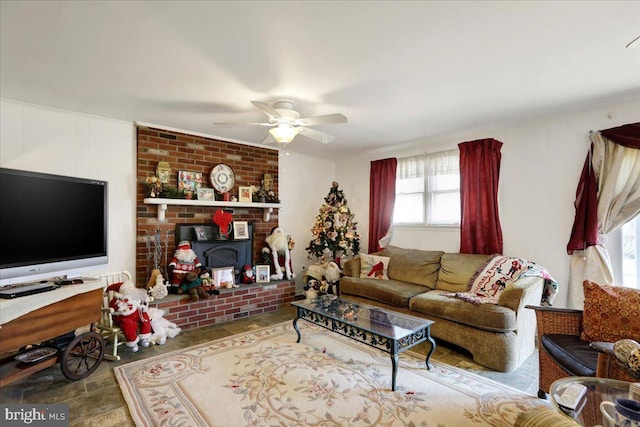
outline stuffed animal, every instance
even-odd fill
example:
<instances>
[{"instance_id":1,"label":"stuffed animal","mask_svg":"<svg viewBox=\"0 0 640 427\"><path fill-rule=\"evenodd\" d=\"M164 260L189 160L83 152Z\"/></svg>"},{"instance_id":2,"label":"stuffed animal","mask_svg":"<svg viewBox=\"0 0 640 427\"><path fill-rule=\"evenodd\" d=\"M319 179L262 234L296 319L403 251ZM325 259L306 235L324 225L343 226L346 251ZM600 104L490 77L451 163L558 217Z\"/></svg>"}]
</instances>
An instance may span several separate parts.
<instances>
[{"instance_id":1,"label":"stuffed animal","mask_svg":"<svg viewBox=\"0 0 640 427\"><path fill-rule=\"evenodd\" d=\"M296 278L292 271L290 248L294 243L280 227L274 227L269 235L265 239L265 243L269 246L262 248L263 257L269 260L271 265L271 269L274 273L270 276L272 280L281 280L285 277L289 280Z\"/></svg>"},{"instance_id":2,"label":"stuffed animal","mask_svg":"<svg viewBox=\"0 0 640 427\"><path fill-rule=\"evenodd\" d=\"M320 264L313 264L308 267L303 277L303 282L305 285L305 291L309 288L313 288L321 294L328 293L337 294L336 284L339 280L342 272L335 262L327 262Z\"/></svg>"},{"instance_id":3,"label":"stuffed animal","mask_svg":"<svg viewBox=\"0 0 640 427\"><path fill-rule=\"evenodd\" d=\"M255 278L254 276L252 267L250 265L246 265L242 268L241 275L241 282L244 284L251 284L255 283Z\"/></svg>"},{"instance_id":4,"label":"stuffed animal","mask_svg":"<svg viewBox=\"0 0 640 427\"><path fill-rule=\"evenodd\" d=\"M184 240L179 243L172 259L168 266L169 273L171 274L171 283L175 288L187 281L187 275L192 272L198 274L202 273L202 265L196 254L192 249L189 241Z\"/></svg>"},{"instance_id":5,"label":"stuffed animal","mask_svg":"<svg viewBox=\"0 0 640 427\"><path fill-rule=\"evenodd\" d=\"M177 292L179 294L188 293L190 297L191 301L197 302L201 299L208 299L210 295L205 291L202 285L202 280L196 272L191 272L186 275L186 277L178 287Z\"/></svg>"},{"instance_id":6,"label":"stuffed animal","mask_svg":"<svg viewBox=\"0 0 640 427\"><path fill-rule=\"evenodd\" d=\"M200 274L200 278L202 283L202 287L205 292L210 295L217 295L220 293L214 281L211 277L209 272L205 269L204 272Z\"/></svg>"},{"instance_id":7,"label":"stuffed animal","mask_svg":"<svg viewBox=\"0 0 640 427\"><path fill-rule=\"evenodd\" d=\"M148 347L152 329L147 311L149 301L149 297L144 289L139 289L130 281L112 284L106 290L115 292L113 297L110 301L109 305L114 311L112 315L114 323L122 328L125 338L125 345L131 349L134 353L139 350L138 343L144 347Z\"/></svg>"},{"instance_id":8,"label":"stuffed animal","mask_svg":"<svg viewBox=\"0 0 640 427\"><path fill-rule=\"evenodd\" d=\"M153 333L148 341L155 345L161 345L165 344L167 338L173 338L179 334L182 330L176 324L168 320L163 317L165 313L164 310L153 307L148 308L148 314L151 320L150 320Z\"/></svg>"}]
</instances>

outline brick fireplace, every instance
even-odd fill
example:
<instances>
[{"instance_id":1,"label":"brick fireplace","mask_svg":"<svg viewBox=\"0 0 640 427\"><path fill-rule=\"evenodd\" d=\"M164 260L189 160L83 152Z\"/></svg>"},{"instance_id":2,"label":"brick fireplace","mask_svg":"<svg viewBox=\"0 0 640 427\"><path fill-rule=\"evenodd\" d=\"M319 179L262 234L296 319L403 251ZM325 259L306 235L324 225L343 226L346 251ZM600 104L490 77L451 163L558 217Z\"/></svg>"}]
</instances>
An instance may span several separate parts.
<instances>
[{"instance_id":1,"label":"brick fireplace","mask_svg":"<svg viewBox=\"0 0 640 427\"><path fill-rule=\"evenodd\" d=\"M147 177L154 176L159 161L169 162L171 170L169 186L177 188L178 171L202 172L204 182L203 187L212 188L208 176L215 165L223 163L231 167L234 171L236 182L231 194L237 197L239 186L260 186L264 174L270 174L273 179L272 189L278 194L278 150L235 143L155 128L139 126L137 130L137 211L136 276L138 286L144 286L150 273L150 257L148 253L148 240L153 238L155 231L159 229L164 245L165 235L168 239L168 257L170 261L177 242L175 234L176 224L213 224L212 216L220 207L171 205L166 211L164 221L158 220L158 205L143 203L147 193L145 182ZM253 225L253 240L252 244L253 262L259 261L265 238L272 228L278 225L278 212L276 208L266 222L263 209L256 207L235 207L231 204L227 209L232 209L234 220L247 221ZM160 267L165 268L164 253Z\"/></svg>"}]
</instances>

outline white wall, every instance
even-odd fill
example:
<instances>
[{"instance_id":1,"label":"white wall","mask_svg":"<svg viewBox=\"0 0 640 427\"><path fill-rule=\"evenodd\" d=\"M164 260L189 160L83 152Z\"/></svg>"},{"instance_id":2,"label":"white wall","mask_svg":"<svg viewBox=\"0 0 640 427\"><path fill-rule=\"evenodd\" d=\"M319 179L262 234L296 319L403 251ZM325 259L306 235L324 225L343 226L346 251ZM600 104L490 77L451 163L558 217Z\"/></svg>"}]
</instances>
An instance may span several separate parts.
<instances>
[{"instance_id":1,"label":"white wall","mask_svg":"<svg viewBox=\"0 0 640 427\"><path fill-rule=\"evenodd\" d=\"M104 180L109 182L109 210L108 271L125 270L135 273L135 240L136 228L135 219L136 181L135 128L132 123L103 118L0 99L0 166L9 168ZM88 275L100 273L97 271L88 271L81 274Z\"/></svg>"},{"instance_id":2,"label":"white wall","mask_svg":"<svg viewBox=\"0 0 640 427\"><path fill-rule=\"evenodd\" d=\"M279 183L280 199L284 205L279 214L279 224L286 233L291 234L296 244L292 254L292 263L296 278L296 294L303 294L303 288L302 277L307 266L313 263L316 259L309 259L305 249L310 243L312 236L311 229L314 224L320 208L324 203L324 199L328 194L335 176L335 164L334 160L316 158L303 154L281 151L279 162Z\"/></svg>"},{"instance_id":3,"label":"white wall","mask_svg":"<svg viewBox=\"0 0 640 427\"><path fill-rule=\"evenodd\" d=\"M545 266L559 283L560 291L554 305L565 306L569 269L569 259L566 253L566 245L573 225L575 191L589 145L588 132L640 121L640 98L627 101L609 104L587 110L544 117L524 122L490 126L450 134L418 141L391 149L368 152L356 157L337 159L336 164L337 178L354 197L350 201L351 208L359 219L363 236L361 247L367 249L369 161L390 157L400 157L455 148L458 143L483 138L494 138L503 142L499 197L500 212L505 254L517 255ZM459 230L421 227L404 227L396 230L391 243L396 246L457 252L459 248Z\"/></svg>"}]
</instances>

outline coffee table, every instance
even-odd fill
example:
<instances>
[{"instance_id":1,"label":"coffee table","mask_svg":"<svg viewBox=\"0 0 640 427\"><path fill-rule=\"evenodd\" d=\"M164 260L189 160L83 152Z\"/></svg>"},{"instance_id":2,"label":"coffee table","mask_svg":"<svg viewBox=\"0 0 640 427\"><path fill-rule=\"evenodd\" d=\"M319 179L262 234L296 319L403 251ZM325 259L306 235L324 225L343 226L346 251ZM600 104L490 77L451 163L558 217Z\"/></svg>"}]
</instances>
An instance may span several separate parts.
<instances>
[{"instance_id":1,"label":"coffee table","mask_svg":"<svg viewBox=\"0 0 640 427\"><path fill-rule=\"evenodd\" d=\"M297 323L300 318L327 329L390 354L392 365L392 391L396 390L396 378L399 354L416 345L426 341L431 342L431 348L426 357L426 366L430 371L429 361L436 347L436 343L430 334L430 328L434 321L429 320L339 298L333 295L325 295L318 298L291 302L297 309L297 314L292 324L298 335L297 343L302 339Z\"/></svg>"},{"instance_id":2,"label":"coffee table","mask_svg":"<svg viewBox=\"0 0 640 427\"><path fill-rule=\"evenodd\" d=\"M612 379L592 377L567 377L554 381L551 386L549 394L552 402L557 410L574 419L579 425L591 427L598 425L607 425L600 411L600 403L604 401L614 401L618 398L629 398L629 392L631 383ZM580 384L586 386L587 390L584 398L575 410L570 410L559 405L557 400L564 390L569 384Z\"/></svg>"}]
</instances>

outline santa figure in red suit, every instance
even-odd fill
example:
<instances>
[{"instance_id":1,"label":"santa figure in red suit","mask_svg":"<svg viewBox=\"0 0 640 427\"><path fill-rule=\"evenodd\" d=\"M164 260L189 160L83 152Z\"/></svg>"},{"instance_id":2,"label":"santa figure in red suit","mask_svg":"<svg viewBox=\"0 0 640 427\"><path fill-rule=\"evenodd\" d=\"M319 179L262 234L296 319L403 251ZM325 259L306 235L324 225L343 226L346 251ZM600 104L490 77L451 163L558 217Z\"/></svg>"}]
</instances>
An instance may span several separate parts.
<instances>
[{"instance_id":1,"label":"santa figure in red suit","mask_svg":"<svg viewBox=\"0 0 640 427\"><path fill-rule=\"evenodd\" d=\"M182 284L188 274L192 272L199 274L201 271L202 265L196 254L192 249L189 241L184 240L180 242L168 267L171 274L171 281L172 285L178 286Z\"/></svg>"},{"instance_id":2,"label":"santa figure in red suit","mask_svg":"<svg viewBox=\"0 0 640 427\"><path fill-rule=\"evenodd\" d=\"M107 288L108 291L114 291L114 296L110 301L109 306L114 310L113 315L113 320L116 325L120 326L125 336L126 346L130 348L134 353L139 350L138 343L144 347L148 347L152 331L150 319L147 313L147 309L149 301L149 297L144 289L136 288L134 284L130 281L114 283Z\"/></svg>"}]
</instances>

